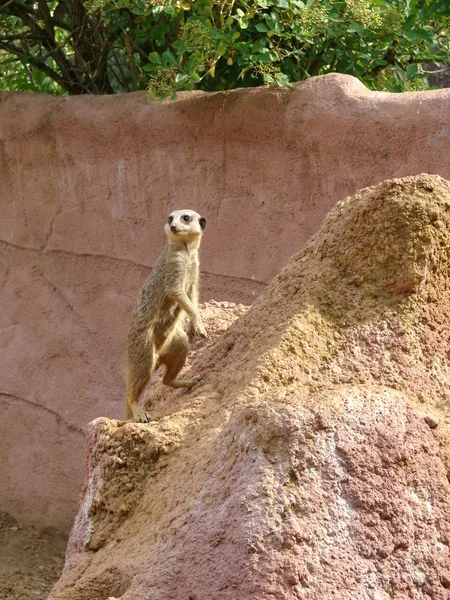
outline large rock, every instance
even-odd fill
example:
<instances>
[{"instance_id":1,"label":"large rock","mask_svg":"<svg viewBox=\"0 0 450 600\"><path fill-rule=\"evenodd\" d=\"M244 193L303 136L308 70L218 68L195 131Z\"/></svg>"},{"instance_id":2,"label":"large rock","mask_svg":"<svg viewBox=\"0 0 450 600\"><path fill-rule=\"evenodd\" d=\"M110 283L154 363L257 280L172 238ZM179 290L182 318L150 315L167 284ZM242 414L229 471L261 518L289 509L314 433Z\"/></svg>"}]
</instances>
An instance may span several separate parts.
<instances>
[{"instance_id":1,"label":"large rock","mask_svg":"<svg viewBox=\"0 0 450 600\"><path fill-rule=\"evenodd\" d=\"M151 385L147 406L156 421L149 424L126 423L99 418L89 424L86 480L80 508L69 542L65 570L51 596L51 600L135 600L270 599L335 600L446 599L450 597L449 362L450 183L436 176L425 175L383 182L335 205L318 234L286 266L244 315L194 357L192 369L205 374L205 382L190 393L163 391L157 382Z\"/></svg>"},{"instance_id":2,"label":"large rock","mask_svg":"<svg viewBox=\"0 0 450 600\"><path fill-rule=\"evenodd\" d=\"M84 425L99 415L123 417L126 334L136 296L164 242L163 223L172 208L192 207L209 218L202 249L202 298L251 303L270 280L318 229L326 213L339 199L385 179L431 171L450 179L450 90L405 94L371 93L356 79L343 75L330 75L305 81L296 90L263 88L216 93L185 93L176 102L149 103L144 92L107 97L53 97L36 94L0 94L0 370L1 420L0 507L20 519L70 528L82 479Z\"/></svg>"}]
</instances>

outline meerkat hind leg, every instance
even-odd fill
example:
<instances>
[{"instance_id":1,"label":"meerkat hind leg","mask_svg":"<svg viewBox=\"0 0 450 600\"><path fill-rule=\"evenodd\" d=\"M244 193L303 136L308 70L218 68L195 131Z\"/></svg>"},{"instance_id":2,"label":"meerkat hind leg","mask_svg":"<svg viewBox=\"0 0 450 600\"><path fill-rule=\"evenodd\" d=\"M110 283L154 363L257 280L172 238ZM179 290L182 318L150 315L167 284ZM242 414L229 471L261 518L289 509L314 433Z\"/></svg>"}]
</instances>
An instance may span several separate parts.
<instances>
[{"instance_id":1,"label":"meerkat hind leg","mask_svg":"<svg viewBox=\"0 0 450 600\"><path fill-rule=\"evenodd\" d=\"M185 380L177 379L177 376L185 365L189 349L189 342L186 333L181 329L176 329L169 341L163 348L159 357L160 363L165 365L166 369L162 382L166 385L173 388L184 388L189 389L202 380L202 375L190 380Z\"/></svg>"},{"instance_id":2,"label":"meerkat hind leg","mask_svg":"<svg viewBox=\"0 0 450 600\"><path fill-rule=\"evenodd\" d=\"M139 363L137 368L135 367L131 369L129 368L127 379L126 408L126 419L145 423L150 421L150 417L139 405L139 400L142 393L149 381L151 374L151 360L144 363Z\"/></svg>"}]
</instances>

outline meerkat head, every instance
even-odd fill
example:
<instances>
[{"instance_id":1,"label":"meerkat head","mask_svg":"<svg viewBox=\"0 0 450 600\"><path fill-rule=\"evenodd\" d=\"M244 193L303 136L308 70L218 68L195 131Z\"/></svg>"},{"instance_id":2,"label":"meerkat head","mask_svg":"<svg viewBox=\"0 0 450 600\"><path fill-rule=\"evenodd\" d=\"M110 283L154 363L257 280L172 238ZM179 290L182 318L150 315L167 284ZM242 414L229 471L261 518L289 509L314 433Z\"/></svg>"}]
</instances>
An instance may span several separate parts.
<instances>
[{"instance_id":1,"label":"meerkat head","mask_svg":"<svg viewBox=\"0 0 450 600\"><path fill-rule=\"evenodd\" d=\"M173 240L175 239L189 241L189 240L199 238L206 226L206 219L193 210L185 209L187 210L176 210L170 213L165 226L165 231L168 238Z\"/></svg>"}]
</instances>

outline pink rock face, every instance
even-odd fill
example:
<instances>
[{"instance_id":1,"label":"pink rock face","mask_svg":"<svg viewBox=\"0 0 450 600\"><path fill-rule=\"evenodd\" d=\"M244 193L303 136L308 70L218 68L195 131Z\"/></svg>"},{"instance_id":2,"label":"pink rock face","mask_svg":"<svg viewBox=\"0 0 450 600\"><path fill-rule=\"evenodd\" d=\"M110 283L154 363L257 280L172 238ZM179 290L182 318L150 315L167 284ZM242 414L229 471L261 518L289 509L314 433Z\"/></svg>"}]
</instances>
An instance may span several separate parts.
<instances>
[{"instance_id":1,"label":"pink rock face","mask_svg":"<svg viewBox=\"0 0 450 600\"><path fill-rule=\"evenodd\" d=\"M388 600L392 598L449 599L450 593L450 465L448 453L450 417L450 386L448 353L450 237L450 183L433 175L390 180L337 203L319 232L272 281L247 312L242 307L205 306L213 334L241 314L224 332L197 346L190 369L208 377L189 393L164 391L156 381L151 386L145 407L156 420L149 424L125 423L101 417L88 425L86 478L80 509L70 537L64 573L50 596L51 600L189 600L272 600Z\"/></svg>"},{"instance_id":2,"label":"pink rock face","mask_svg":"<svg viewBox=\"0 0 450 600\"><path fill-rule=\"evenodd\" d=\"M309 79L295 90L266 88L210 94L185 93L176 102L149 103L144 92L108 97L52 97L35 94L0 94L0 303L1 482L0 507L21 519L68 528L72 521L82 480L85 424L100 415L122 419L124 408L125 345L130 315L140 288L164 243L163 224L171 209L192 207L209 219L202 247L202 298L251 303L286 262L317 231L324 216L335 203L360 188L388 178L430 172L450 178L450 90L402 94L372 93L355 79L341 74ZM405 284L414 285L413 273Z\"/></svg>"}]
</instances>

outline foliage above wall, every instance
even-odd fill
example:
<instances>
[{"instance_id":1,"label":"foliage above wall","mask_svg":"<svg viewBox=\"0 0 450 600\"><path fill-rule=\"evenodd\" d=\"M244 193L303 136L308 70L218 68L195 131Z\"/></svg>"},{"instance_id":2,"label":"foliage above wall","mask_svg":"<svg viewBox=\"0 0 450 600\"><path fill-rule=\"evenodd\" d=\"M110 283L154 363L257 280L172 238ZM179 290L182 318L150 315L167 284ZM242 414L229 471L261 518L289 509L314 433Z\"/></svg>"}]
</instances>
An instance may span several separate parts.
<instances>
[{"instance_id":1,"label":"foliage above wall","mask_svg":"<svg viewBox=\"0 0 450 600\"><path fill-rule=\"evenodd\" d=\"M422 88L426 77L426 65L430 63L450 64L450 5L446 0L60 0L0 0L0 89L43 91L57 94L112 93L148 88L152 96L160 99L172 95L178 90L202 89L210 91L267 84L291 84L315 75L333 72L347 73L358 77L371 88L398 91Z\"/></svg>"}]
</instances>

